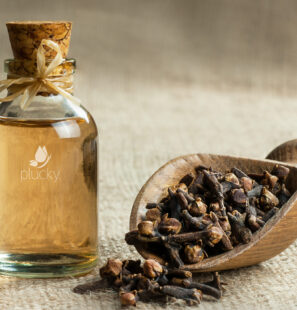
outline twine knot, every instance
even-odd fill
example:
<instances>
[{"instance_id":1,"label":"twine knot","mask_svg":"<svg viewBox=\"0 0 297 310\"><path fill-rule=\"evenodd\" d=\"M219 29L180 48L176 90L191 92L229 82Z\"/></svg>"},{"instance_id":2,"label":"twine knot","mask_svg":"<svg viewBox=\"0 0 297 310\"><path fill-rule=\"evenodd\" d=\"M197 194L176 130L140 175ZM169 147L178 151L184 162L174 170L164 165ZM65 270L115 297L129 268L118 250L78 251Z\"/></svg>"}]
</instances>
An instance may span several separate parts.
<instances>
[{"instance_id":1,"label":"twine knot","mask_svg":"<svg viewBox=\"0 0 297 310\"><path fill-rule=\"evenodd\" d=\"M40 44L37 51L37 71L34 77L27 77L16 75L16 77L0 81L0 92L12 86L10 94L3 98L0 98L0 103L14 100L21 95L20 106L22 109L26 109L30 104L38 92L52 92L60 94L75 104L80 105L80 100L72 95L72 83L73 79L71 74L66 75L54 76L49 75L63 62L62 52L58 44L50 40L43 39ZM45 54L44 45L56 51L56 55L54 59L47 64Z\"/></svg>"}]
</instances>

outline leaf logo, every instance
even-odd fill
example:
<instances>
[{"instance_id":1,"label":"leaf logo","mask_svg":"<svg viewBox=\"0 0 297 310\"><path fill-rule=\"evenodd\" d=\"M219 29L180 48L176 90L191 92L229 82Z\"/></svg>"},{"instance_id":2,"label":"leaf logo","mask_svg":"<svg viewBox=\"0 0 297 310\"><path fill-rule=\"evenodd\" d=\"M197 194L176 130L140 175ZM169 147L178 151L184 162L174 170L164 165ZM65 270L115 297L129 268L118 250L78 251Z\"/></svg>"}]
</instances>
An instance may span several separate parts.
<instances>
[{"instance_id":1,"label":"leaf logo","mask_svg":"<svg viewBox=\"0 0 297 310\"><path fill-rule=\"evenodd\" d=\"M35 154L35 160L30 160L29 164L34 167L41 168L43 167L47 164L51 157L51 155L48 155L48 153L46 148L44 145L43 147L39 146Z\"/></svg>"}]
</instances>

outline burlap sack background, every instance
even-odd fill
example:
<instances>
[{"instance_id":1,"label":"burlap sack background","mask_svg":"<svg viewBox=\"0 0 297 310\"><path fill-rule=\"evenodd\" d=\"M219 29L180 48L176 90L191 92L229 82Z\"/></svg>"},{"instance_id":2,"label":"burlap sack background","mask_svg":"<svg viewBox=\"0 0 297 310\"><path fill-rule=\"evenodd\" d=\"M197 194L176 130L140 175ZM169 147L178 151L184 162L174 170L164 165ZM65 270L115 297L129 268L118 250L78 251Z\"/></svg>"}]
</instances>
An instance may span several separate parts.
<instances>
[{"instance_id":1,"label":"burlap sack background","mask_svg":"<svg viewBox=\"0 0 297 310\"><path fill-rule=\"evenodd\" d=\"M297 128L297 90L297 36L296 1L238 0L197 1L169 0L163 1L149 0L64 1L0 0L1 40L0 59L9 58L11 54L4 22L11 20L34 19L68 19L74 21L73 33L70 55L78 59L78 70L76 76L76 95L83 99L87 108L92 112L100 129L100 265L109 257L139 257L134 250L125 245L123 237L128 228L130 208L139 189L149 176L161 165L173 157L186 153L205 152L264 158L271 149L288 139L296 138ZM280 255L261 265L222 273L222 279L228 283L228 289L220 303L207 298L200 304L200 309L297 309L297 268L296 243ZM111 292L82 296L72 293L71 288L95 277L96 271L85 277L60 280L24 280L0 277L0 309L119 309L117 295ZM166 309L177 309L188 308L183 303L167 305ZM139 304L138 309L160 309L160 305L149 305Z\"/></svg>"}]
</instances>

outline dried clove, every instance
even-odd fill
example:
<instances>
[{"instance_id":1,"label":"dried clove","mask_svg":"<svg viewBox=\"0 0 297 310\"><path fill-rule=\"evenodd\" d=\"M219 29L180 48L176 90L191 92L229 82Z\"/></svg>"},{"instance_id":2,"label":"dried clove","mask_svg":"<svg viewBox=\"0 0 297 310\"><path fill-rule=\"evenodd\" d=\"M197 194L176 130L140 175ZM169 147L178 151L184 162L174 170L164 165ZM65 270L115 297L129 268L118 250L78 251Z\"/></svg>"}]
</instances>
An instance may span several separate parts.
<instances>
[{"instance_id":1,"label":"dried clove","mask_svg":"<svg viewBox=\"0 0 297 310\"><path fill-rule=\"evenodd\" d=\"M197 263L203 260L205 255L204 252L204 251L201 246L202 245L196 244L189 244L185 246L184 251L184 258L186 263L191 264Z\"/></svg>"},{"instance_id":2,"label":"dried clove","mask_svg":"<svg viewBox=\"0 0 297 310\"><path fill-rule=\"evenodd\" d=\"M168 255L170 264L175 267L179 268L183 266L184 264L184 263L181 258L179 253L182 247L181 245L173 241L163 240L163 244L166 251Z\"/></svg>"},{"instance_id":3,"label":"dried clove","mask_svg":"<svg viewBox=\"0 0 297 310\"><path fill-rule=\"evenodd\" d=\"M158 224L158 229L161 234L167 235L172 234L176 234L180 232L182 225L179 220L178 220L175 218L168 218L168 214L166 213L162 218L162 219L159 225Z\"/></svg>"},{"instance_id":4,"label":"dried clove","mask_svg":"<svg viewBox=\"0 0 297 310\"><path fill-rule=\"evenodd\" d=\"M181 191L177 191L176 195L178 202L182 209L187 209L188 205L188 201L184 193L186 192Z\"/></svg>"},{"instance_id":5,"label":"dried clove","mask_svg":"<svg viewBox=\"0 0 297 310\"><path fill-rule=\"evenodd\" d=\"M259 198L261 194L263 186L261 185L259 185L255 187L251 190L247 192L248 199L249 198Z\"/></svg>"},{"instance_id":6,"label":"dried clove","mask_svg":"<svg viewBox=\"0 0 297 310\"><path fill-rule=\"evenodd\" d=\"M126 292L120 293L120 297L121 305L126 306L136 306L136 302L138 301L137 295L137 291L132 291L134 292Z\"/></svg>"},{"instance_id":7,"label":"dried clove","mask_svg":"<svg viewBox=\"0 0 297 310\"><path fill-rule=\"evenodd\" d=\"M155 278L161 275L163 271L163 267L156 261L152 259L147 259L143 265L143 271L144 275L148 277L149 278Z\"/></svg>"},{"instance_id":8,"label":"dried clove","mask_svg":"<svg viewBox=\"0 0 297 310\"><path fill-rule=\"evenodd\" d=\"M252 214L247 214L246 219L247 226L251 229L252 232L254 232L261 228L265 223L266 222L261 221L262 222L258 222L261 220L258 220L256 216ZM262 223L263 222L263 225L261 225Z\"/></svg>"},{"instance_id":9,"label":"dried clove","mask_svg":"<svg viewBox=\"0 0 297 310\"><path fill-rule=\"evenodd\" d=\"M278 212L279 210L279 209L275 207L271 209L265 214L264 214L262 218L263 222L266 222Z\"/></svg>"},{"instance_id":10,"label":"dried clove","mask_svg":"<svg viewBox=\"0 0 297 310\"><path fill-rule=\"evenodd\" d=\"M278 198L265 187L263 187L261 193L260 200L260 204L263 210L266 211L267 211L274 207L278 206L279 202Z\"/></svg>"},{"instance_id":11,"label":"dried clove","mask_svg":"<svg viewBox=\"0 0 297 310\"><path fill-rule=\"evenodd\" d=\"M105 266L100 269L101 279L96 279L93 283L89 283L77 286L72 290L76 293L83 294L93 291L93 292L111 288L119 292L120 303L124 306L136 306L138 301L149 302L161 301L165 302L168 297L172 297L176 299L181 299L190 304L200 303L202 299L203 294L211 296L218 299L222 296L222 288L218 277L217 282L199 283L193 281L191 272L180 269L171 269L161 265L157 261L150 259L145 261L141 267L140 261L126 260L122 262L118 260L114 260L110 259ZM122 265L122 269L119 273L117 267L114 273L114 264L118 267ZM120 285L113 285L113 282L120 283ZM113 272L110 273L111 268Z\"/></svg>"},{"instance_id":12,"label":"dried clove","mask_svg":"<svg viewBox=\"0 0 297 310\"><path fill-rule=\"evenodd\" d=\"M190 303L195 301L199 303L201 302L202 298L202 292L199 290L195 288L191 289L192 288L185 288L177 286L171 285L166 285L162 287L161 286L160 290L163 294L174 297L178 299L182 299Z\"/></svg>"},{"instance_id":13,"label":"dried clove","mask_svg":"<svg viewBox=\"0 0 297 310\"><path fill-rule=\"evenodd\" d=\"M159 207L155 207L150 209L146 212L145 220L153 222L156 221L158 224L161 220L161 211Z\"/></svg>"},{"instance_id":14,"label":"dried clove","mask_svg":"<svg viewBox=\"0 0 297 310\"><path fill-rule=\"evenodd\" d=\"M235 206L241 207L245 207L247 204L248 199L243 189L233 189L235 190L231 190L230 195L231 199Z\"/></svg>"},{"instance_id":15,"label":"dried clove","mask_svg":"<svg viewBox=\"0 0 297 310\"><path fill-rule=\"evenodd\" d=\"M190 271L179 269L174 269L170 268L165 270L167 271L166 273L168 277L172 277L187 278L192 278L192 273Z\"/></svg>"},{"instance_id":16,"label":"dried clove","mask_svg":"<svg viewBox=\"0 0 297 310\"><path fill-rule=\"evenodd\" d=\"M155 229L154 223L150 221L143 221L138 224L138 232L140 235L149 236L153 236Z\"/></svg>"},{"instance_id":17,"label":"dried clove","mask_svg":"<svg viewBox=\"0 0 297 310\"><path fill-rule=\"evenodd\" d=\"M243 177L240 179L240 183L245 192L248 192L252 190L253 186L253 180L251 178L247 177Z\"/></svg>"},{"instance_id":18,"label":"dried clove","mask_svg":"<svg viewBox=\"0 0 297 310\"><path fill-rule=\"evenodd\" d=\"M100 274L102 278L111 277L117 277L120 273L122 269L122 262L118 259L109 259L107 263L104 267L100 269Z\"/></svg>"},{"instance_id":19,"label":"dried clove","mask_svg":"<svg viewBox=\"0 0 297 310\"><path fill-rule=\"evenodd\" d=\"M248 175L241 170L235 167L234 166L231 170L232 174L233 173L240 179L244 177L248 177Z\"/></svg>"},{"instance_id":20,"label":"dried clove","mask_svg":"<svg viewBox=\"0 0 297 310\"><path fill-rule=\"evenodd\" d=\"M187 223L198 230L202 230L208 225L206 224L210 224L209 222L207 223L203 220L205 219L204 216L196 217L191 216L191 214L187 211L189 210L184 210L181 215L185 221Z\"/></svg>"},{"instance_id":21,"label":"dried clove","mask_svg":"<svg viewBox=\"0 0 297 310\"><path fill-rule=\"evenodd\" d=\"M238 211L234 211L233 214L229 213L228 212L228 217L232 228L232 232L239 242L246 243L244 244L249 243L252 237L252 233L250 229L245 226L244 221L244 216L241 215Z\"/></svg>"},{"instance_id":22,"label":"dried clove","mask_svg":"<svg viewBox=\"0 0 297 310\"><path fill-rule=\"evenodd\" d=\"M199 240L203 240L204 242L212 247L216 244L221 241L223 234L222 229L220 229L216 227L209 227L211 228L207 228L202 231L184 233L175 235L171 235L166 238L170 242L180 243L191 242Z\"/></svg>"},{"instance_id":23,"label":"dried clove","mask_svg":"<svg viewBox=\"0 0 297 310\"><path fill-rule=\"evenodd\" d=\"M237 185L239 185L239 180L235 174L230 172L230 173L225 174L224 178L225 180L225 181L233 183Z\"/></svg>"},{"instance_id":24,"label":"dried clove","mask_svg":"<svg viewBox=\"0 0 297 310\"><path fill-rule=\"evenodd\" d=\"M222 236L221 240L225 250L229 250L233 249L233 247L231 242L229 238L225 232L225 231L222 227L217 216L214 212L211 212L210 215L213 221L215 227L217 227L222 232ZM230 225L227 217L225 217L224 220Z\"/></svg>"},{"instance_id":25,"label":"dried clove","mask_svg":"<svg viewBox=\"0 0 297 310\"><path fill-rule=\"evenodd\" d=\"M221 285L219 276L217 272L216 272L214 273L213 274L213 280L205 283L201 283L191 282L188 287L191 288L195 288L201 290L203 294L211 296L217 299L220 299L222 296L222 287Z\"/></svg>"},{"instance_id":26,"label":"dried clove","mask_svg":"<svg viewBox=\"0 0 297 310\"><path fill-rule=\"evenodd\" d=\"M291 196L290 192L288 190L285 186L285 184L282 184L281 187L281 189L278 195L279 203L281 205L285 204L289 199Z\"/></svg>"},{"instance_id":27,"label":"dried clove","mask_svg":"<svg viewBox=\"0 0 297 310\"><path fill-rule=\"evenodd\" d=\"M282 183L285 182L289 174L290 170L290 169L284 166L276 164L272 170L271 173L272 174L279 178L279 179Z\"/></svg>"},{"instance_id":28,"label":"dried clove","mask_svg":"<svg viewBox=\"0 0 297 310\"><path fill-rule=\"evenodd\" d=\"M145 246L147 251L151 251L155 255L160 257L167 262L169 266L178 268L186 264L194 264L199 263L207 257L211 257L232 249L240 244L250 242L253 233L260 230L265 224L282 206L291 196L285 183L290 172L289 168L276 164L271 171L264 170L256 173L247 173L235 167L224 173L202 166L195 167L194 171L182 178L179 183L168 188L168 195L159 202L152 202L147 205L147 212L144 220L138 226L138 231L133 231L126 234L127 244L136 245L140 247Z\"/></svg>"},{"instance_id":29,"label":"dried clove","mask_svg":"<svg viewBox=\"0 0 297 310\"><path fill-rule=\"evenodd\" d=\"M192 194L187 193L180 189L179 190L178 188L177 193L182 193L185 198L187 199L188 203L190 203L194 201L195 201L195 200L192 195Z\"/></svg>"},{"instance_id":30,"label":"dried clove","mask_svg":"<svg viewBox=\"0 0 297 310\"><path fill-rule=\"evenodd\" d=\"M189 213L194 216L199 216L204 214L207 213L207 208L208 208L206 204L202 201L201 197L197 197L195 201L191 202L189 206L188 207Z\"/></svg>"}]
</instances>

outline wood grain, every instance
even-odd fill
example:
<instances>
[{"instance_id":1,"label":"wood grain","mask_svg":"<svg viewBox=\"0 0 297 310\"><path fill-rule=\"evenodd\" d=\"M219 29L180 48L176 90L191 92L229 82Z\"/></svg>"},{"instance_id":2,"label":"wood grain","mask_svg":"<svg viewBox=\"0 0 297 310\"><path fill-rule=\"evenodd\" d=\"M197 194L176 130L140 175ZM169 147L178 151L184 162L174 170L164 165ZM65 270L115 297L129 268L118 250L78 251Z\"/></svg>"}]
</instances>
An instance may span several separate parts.
<instances>
[{"instance_id":1,"label":"wood grain","mask_svg":"<svg viewBox=\"0 0 297 310\"><path fill-rule=\"evenodd\" d=\"M296 225L297 219L297 193L294 193L288 202L283 206L278 214L269 221L266 224L262 229L253 234L251 242L245 245L241 245L228 252L204 260L197 264L185 265L184 268L193 272L203 272L207 271L232 269L255 264L266 260L278 254L288 247L297 237L297 229ZM190 172L194 172L194 168L200 164L211 167L216 170L221 171L225 171L233 167L236 167L248 173L253 172L260 172L264 170L271 170L274 165L280 162L268 160L256 160L245 158L204 154L195 154L178 157L172 160L167 163L154 173L141 189L134 203L130 218L130 230L137 229L137 225L146 213L146 203L159 201L167 195L167 188L178 183L183 176ZM283 164L291 169L287 181L287 187L293 194L297 187L297 168L289 164ZM136 246L138 252L145 258L154 258L163 263L165 262L154 253L148 252L146 248L141 246Z\"/></svg>"},{"instance_id":2,"label":"wood grain","mask_svg":"<svg viewBox=\"0 0 297 310\"><path fill-rule=\"evenodd\" d=\"M275 148L267 155L266 159L276 160L293 164L297 164L297 139L293 139L282 144Z\"/></svg>"}]
</instances>

